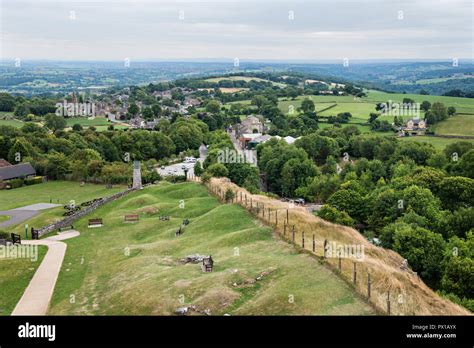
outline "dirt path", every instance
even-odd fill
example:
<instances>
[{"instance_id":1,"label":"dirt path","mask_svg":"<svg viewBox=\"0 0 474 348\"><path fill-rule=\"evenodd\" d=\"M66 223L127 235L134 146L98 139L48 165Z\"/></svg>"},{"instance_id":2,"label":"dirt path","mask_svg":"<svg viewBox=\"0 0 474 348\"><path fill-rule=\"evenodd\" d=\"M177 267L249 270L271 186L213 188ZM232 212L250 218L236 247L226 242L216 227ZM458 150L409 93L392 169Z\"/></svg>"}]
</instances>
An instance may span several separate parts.
<instances>
[{"instance_id":1,"label":"dirt path","mask_svg":"<svg viewBox=\"0 0 474 348\"><path fill-rule=\"evenodd\" d=\"M12 315L46 315L47 311L64 257L67 248L67 244L61 241L71 238L79 236L80 232L73 230L69 230L54 236L39 240L24 240L21 244L30 245L44 245L48 247L48 251L18 303L12 313Z\"/></svg>"}]
</instances>

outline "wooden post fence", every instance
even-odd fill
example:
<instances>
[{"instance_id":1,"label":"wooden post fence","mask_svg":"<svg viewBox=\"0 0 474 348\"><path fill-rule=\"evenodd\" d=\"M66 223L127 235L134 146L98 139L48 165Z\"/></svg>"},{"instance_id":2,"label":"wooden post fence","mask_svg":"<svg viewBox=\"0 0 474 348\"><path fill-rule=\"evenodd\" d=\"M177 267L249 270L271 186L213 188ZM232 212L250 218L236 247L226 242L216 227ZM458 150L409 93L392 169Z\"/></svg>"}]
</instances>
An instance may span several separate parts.
<instances>
[{"instance_id":1,"label":"wooden post fence","mask_svg":"<svg viewBox=\"0 0 474 348\"><path fill-rule=\"evenodd\" d=\"M294 243L295 239L295 227L293 224L292 231L292 240Z\"/></svg>"},{"instance_id":2,"label":"wooden post fence","mask_svg":"<svg viewBox=\"0 0 474 348\"><path fill-rule=\"evenodd\" d=\"M313 233L312 244L312 251L315 252L315 236Z\"/></svg>"},{"instance_id":3,"label":"wooden post fence","mask_svg":"<svg viewBox=\"0 0 474 348\"><path fill-rule=\"evenodd\" d=\"M387 297L387 313L389 316L391 311L390 294L390 290L388 290Z\"/></svg>"},{"instance_id":4,"label":"wooden post fence","mask_svg":"<svg viewBox=\"0 0 474 348\"><path fill-rule=\"evenodd\" d=\"M304 250L305 246L304 231L303 232L302 230L302 247Z\"/></svg>"},{"instance_id":5,"label":"wooden post fence","mask_svg":"<svg viewBox=\"0 0 474 348\"><path fill-rule=\"evenodd\" d=\"M286 213L286 223L289 224L289 211L287 208Z\"/></svg>"},{"instance_id":6,"label":"wooden post fence","mask_svg":"<svg viewBox=\"0 0 474 348\"><path fill-rule=\"evenodd\" d=\"M353 262L353 281L354 285L356 285L357 273L356 266L356 262Z\"/></svg>"},{"instance_id":7,"label":"wooden post fence","mask_svg":"<svg viewBox=\"0 0 474 348\"><path fill-rule=\"evenodd\" d=\"M369 272L368 276L367 285L367 294L369 300L371 296L371 276Z\"/></svg>"},{"instance_id":8,"label":"wooden post fence","mask_svg":"<svg viewBox=\"0 0 474 348\"><path fill-rule=\"evenodd\" d=\"M342 270L342 260L340 254L338 257L338 267L340 273Z\"/></svg>"}]
</instances>

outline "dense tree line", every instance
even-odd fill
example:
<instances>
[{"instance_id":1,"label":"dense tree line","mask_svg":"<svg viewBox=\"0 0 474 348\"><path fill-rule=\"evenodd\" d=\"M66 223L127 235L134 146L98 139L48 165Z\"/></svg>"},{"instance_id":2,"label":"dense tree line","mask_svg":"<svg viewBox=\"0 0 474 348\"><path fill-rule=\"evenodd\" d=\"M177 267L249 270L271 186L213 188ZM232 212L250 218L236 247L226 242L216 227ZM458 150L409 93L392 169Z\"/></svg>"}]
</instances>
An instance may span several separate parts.
<instances>
[{"instance_id":1,"label":"dense tree line","mask_svg":"<svg viewBox=\"0 0 474 348\"><path fill-rule=\"evenodd\" d=\"M442 151L437 151L431 144L415 142L400 142L393 138L361 133L354 127L328 128L303 136L292 145L273 139L257 147L259 169L267 178L270 191L288 197L302 197L307 200L324 204L319 214L323 218L337 223L360 228L367 237L400 253L430 286L469 308L474 310L474 264L472 247L474 242L474 147L471 143L462 141L449 145Z\"/></svg>"}]
</instances>

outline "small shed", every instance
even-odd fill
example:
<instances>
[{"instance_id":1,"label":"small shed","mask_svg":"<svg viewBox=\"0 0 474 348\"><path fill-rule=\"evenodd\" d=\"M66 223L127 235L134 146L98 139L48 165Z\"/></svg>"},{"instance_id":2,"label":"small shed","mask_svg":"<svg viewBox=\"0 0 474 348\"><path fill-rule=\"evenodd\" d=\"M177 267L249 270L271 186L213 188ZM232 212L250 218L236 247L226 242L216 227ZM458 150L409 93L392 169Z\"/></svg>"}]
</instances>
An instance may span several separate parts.
<instances>
[{"instance_id":1,"label":"small shed","mask_svg":"<svg viewBox=\"0 0 474 348\"><path fill-rule=\"evenodd\" d=\"M212 272L213 268L213 264L214 262L211 256L209 255L208 257L204 257L202 261L201 267L203 272Z\"/></svg>"}]
</instances>

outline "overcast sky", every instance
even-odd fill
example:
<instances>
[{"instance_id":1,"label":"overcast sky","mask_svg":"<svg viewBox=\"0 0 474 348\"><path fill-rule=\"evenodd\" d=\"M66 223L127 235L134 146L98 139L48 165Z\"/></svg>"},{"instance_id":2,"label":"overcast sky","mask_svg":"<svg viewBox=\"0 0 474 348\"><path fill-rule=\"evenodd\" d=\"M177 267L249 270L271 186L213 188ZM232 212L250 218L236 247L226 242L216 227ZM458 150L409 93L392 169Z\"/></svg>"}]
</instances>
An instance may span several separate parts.
<instances>
[{"instance_id":1,"label":"overcast sky","mask_svg":"<svg viewBox=\"0 0 474 348\"><path fill-rule=\"evenodd\" d=\"M275 59L279 60L298 59L312 60L323 59L429 59L473 58L473 6L471 0L412 0L406 1L384 0L310 0L302 1L272 0L209 1L111 0L94 1L44 0L0 0L1 20L1 57L6 58L78 60L108 60L189 59L204 58Z\"/></svg>"}]
</instances>

